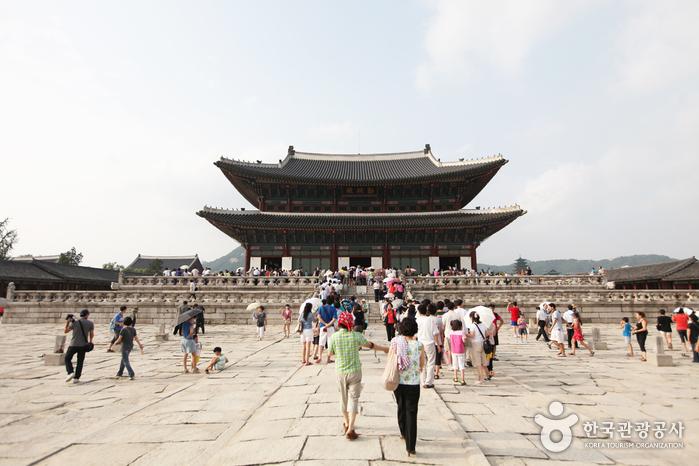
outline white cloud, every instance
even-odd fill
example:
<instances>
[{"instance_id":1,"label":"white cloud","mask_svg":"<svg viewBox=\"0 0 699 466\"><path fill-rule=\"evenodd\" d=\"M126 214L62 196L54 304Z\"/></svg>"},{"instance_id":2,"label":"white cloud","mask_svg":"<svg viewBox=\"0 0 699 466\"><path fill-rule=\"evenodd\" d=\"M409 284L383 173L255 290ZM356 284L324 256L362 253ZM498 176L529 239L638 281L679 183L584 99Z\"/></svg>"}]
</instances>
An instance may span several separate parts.
<instances>
[{"instance_id":1,"label":"white cloud","mask_svg":"<svg viewBox=\"0 0 699 466\"><path fill-rule=\"evenodd\" d=\"M629 10L633 15L624 25L616 45L616 51L618 55L618 79L617 86L636 92L645 92L658 90L677 83L696 81L699 70L699 31L696 24L699 20L699 2L692 0L678 1L634 1L629 3Z\"/></svg>"},{"instance_id":2,"label":"white cloud","mask_svg":"<svg viewBox=\"0 0 699 466\"><path fill-rule=\"evenodd\" d=\"M516 75L533 47L561 28L580 7L580 3L576 1L541 0L535 1L507 0L492 1L466 0L437 0L432 3L435 11L428 24L425 40L426 58L419 66L417 74L417 86L427 90L437 81L455 82L473 76L480 67L492 67L508 75Z\"/></svg>"}]
</instances>

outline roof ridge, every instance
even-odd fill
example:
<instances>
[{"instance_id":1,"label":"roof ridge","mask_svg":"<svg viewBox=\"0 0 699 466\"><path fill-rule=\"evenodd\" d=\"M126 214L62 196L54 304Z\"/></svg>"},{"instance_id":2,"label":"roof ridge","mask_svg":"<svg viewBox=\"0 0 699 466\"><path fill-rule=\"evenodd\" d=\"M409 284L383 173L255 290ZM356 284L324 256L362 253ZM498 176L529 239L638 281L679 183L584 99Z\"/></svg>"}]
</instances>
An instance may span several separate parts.
<instances>
[{"instance_id":1,"label":"roof ridge","mask_svg":"<svg viewBox=\"0 0 699 466\"><path fill-rule=\"evenodd\" d=\"M682 270L688 267L698 260L693 256L693 257L681 260L672 267L665 272L659 275L662 278Z\"/></svg>"},{"instance_id":2,"label":"roof ridge","mask_svg":"<svg viewBox=\"0 0 699 466\"><path fill-rule=\"evenodd\" d=\"M442 211L404 212L298 212L275 212L245 209L234 209L214 208L206 206L199 213L219 213L223 214L236 213L247 215L251 215L260 214L272 216L282 216L295 215L311 217L323 217L328 215L357 217L366 216L384 216L391 217L428 216L456 214L468 215L473 214L486 214L509 213L522 212L522 214L527 213L517 203L510 206L492 207L481 209L461 209Z\"/></svg>"},{"instance_id":3,"label":"roof ridge","mask_svg":"<svg viewBox=\"0 0 699 466\"><path fill-rule=\"evenodd\" d=\"M463 166L483 164L496 161L505 160L503 155L500 153L488 156L468 158L459 158L458 160L442 161L433 154L431 150L427 151L423 150L418 150L414 151L393 152L371 153L326 153L295 151L286 155L284 159L279 159L279 162L272 162L252 161L235 159L221 156L220 161L230 163L255 167L276 168L282 168L287 165L290 160L321 160L327 162L365 162L373 159L380 160L403 160L407 158L424 158L428 159L437 167L446 167Z\"/></svg>"},{"instance_id":4,"label":"roof ridge","mask_svg":"<svg viewBox=\"0 0 699 466\"><path fill-rule=\"evenodd\" d=\"M167 256L163 255L159 256L149 256L141 255L139 254L138 258L143 259L151 260L156 259L193 259L197 257L199 256L197 254L184 256Z\"/></svg>"}]
</instances>

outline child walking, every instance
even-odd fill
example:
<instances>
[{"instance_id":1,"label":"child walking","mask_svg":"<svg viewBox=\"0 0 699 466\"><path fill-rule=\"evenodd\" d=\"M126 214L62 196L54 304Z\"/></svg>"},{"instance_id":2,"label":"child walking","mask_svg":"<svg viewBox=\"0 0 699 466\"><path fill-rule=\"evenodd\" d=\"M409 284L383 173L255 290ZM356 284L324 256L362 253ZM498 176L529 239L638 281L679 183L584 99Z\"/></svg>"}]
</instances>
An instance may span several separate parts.
<instances>
[{"instance_id":1,"label":"child walking","mask_svg":"<svg viewBox=\"0 0 699 466\"><path fill-rule=\"evenodd\" d=\"M119 369L117 373L116 377L122 377L125 368L128 372L130 380L134 380L135 374L130 364L129 355L133 348L133 344L134 340L138 343L141 353L143 353L144 347L138 338L136 330L133 326L133 319L129 316L122 321L124 325L119 333L119 334L114 343L110 344L109 350L111 353L113 345L121 343L122 345L121 351L122 355Z\"/></svg>"},{"instance_id":2,"label":"child walking","mask_svg":"<svg viewBox=\"0 0 699 466\"><path fill-rule=\"evenodd\" d=\"M528 333L527 324L523 313L520 313L517 321L518 337L521 343L525 343L528 338Z\"/></svg>"},{"instance_id":3,"label":"child walking","mask_svg":"<svg viewBox=\"0 0 699 466\"><path fill-rule=\"evenodd\" d=\"M630 323L628 317L623 317L620 323L620 327L622 328L622 335L624 339L625 343L627 347L627 357L634 357L633 348L631 342L632 325Z\"/></svg>"},{"instance_id":4,"label":"child walking","mask_svg":"<svg viewBox=\"0 0 699 466\"><path fill-rule=\"evenodd\" d=\"M205 372L208 374L214 370L219 372L225 369L225 366L228 361L225 355L223 355L221 347L214 347L213 351L215 355L205 369Z\"/></svg>"},{"instance_id":5,"label":"child walking","mask_svg":"<svg viewBox=\"0 0 699 466\"><path fill-rule=\"evenodd\" d=\"M574 332L573 336L573 340L581 345L589 351L590 356L594 356L594 352L589 345L584 339L582 328L582 324L581 319L579 314L576 310L573 315L573 328ZM576 353L576 345L572 345L571 352L570 354L574 356Z\"/></svg>"},{"instance_id":6,"label":"child walking","mask_svg":"<svg viewBox=\"0 0 699 466\"><path fill-rule=\"evenodd\" d=\"M460 370L461 378L460 386L466 385L465 378L465 340L463 332L463 325L461 320L459 319L450 321L451 331L449 338L450 351L452 360L452 365L454 373L453 383L459 383L458 374Z\"/></svg>"}]
</instances>

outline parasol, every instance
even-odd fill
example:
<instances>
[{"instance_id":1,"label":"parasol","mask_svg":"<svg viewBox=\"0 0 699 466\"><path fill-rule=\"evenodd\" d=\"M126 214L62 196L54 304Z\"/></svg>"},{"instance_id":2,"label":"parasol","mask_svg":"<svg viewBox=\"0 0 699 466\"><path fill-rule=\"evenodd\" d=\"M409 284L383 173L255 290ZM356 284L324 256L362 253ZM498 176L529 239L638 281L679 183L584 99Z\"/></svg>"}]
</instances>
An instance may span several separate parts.
<instances>
[{"instance_id":1,"label":"parasol","mask_svg":"<svg viewBox=\"0 0 699 466\"><path fill-rule=\"evenodd\" d=\"M193 308L179 315L176 324L179 325L202 313L204 311L200 308Z\"/></svg>"},{"instance_id":2,"label":"parasol","mask_svg":"<svg viewBox=\"0 0 699 466\"><path fill-rule=\"evenodd\" d=\"M465 320L466 318L469 322L473 323L470 318L470 315L472 311L476 312L480 318L481 322L488 327L492 325L495 319L493 312L490 308L483 306L477 306L470 309L466 312Z\"/></svg>"},{"instance_id":3,"label":"parasol","mask_svg":"<svg viewBox=\"0 0 699 466\"><path fill-rule=\"evenodd\" d=\"M394 299L392 302L392 306L395 308L402 306L404 301L401 299Z\"/></svg>"},{"instance_id":4,"label":"parasol","mask_svg":"<svg viewBox=\"0 0 699 466\"><path fill-rule=\"evenodd\" d=\"M672 311L674 312L672 313L677 313L681 310L683 310L685 314L690 315L694 313L694 310L690 308L680 306L682 307L678 307Z\"/></svg>"},{"instance_id":5,"label":"parasol","mask_svg":"<svg viewBox=\"0 0 699 466\"><path fill-rule=\"evenodd\" d=\"M300 313L303 313L306 303L311 303L312 305L312 312L316 312L320 307L322 304L322 300L316 297L313 297L308 299L301 304L299 310Z\"/></svg>"},{"instance_id":6,"label":"parasol","mask_svg":"<svg viewBox=\"0 0 699 466\"><path fill-rule=\"evenodd\" d=\"M260 303L258 302L251 302L246 308L247 311L253 311L257 309L260 305Z\"/></svg>"}]
</instances>

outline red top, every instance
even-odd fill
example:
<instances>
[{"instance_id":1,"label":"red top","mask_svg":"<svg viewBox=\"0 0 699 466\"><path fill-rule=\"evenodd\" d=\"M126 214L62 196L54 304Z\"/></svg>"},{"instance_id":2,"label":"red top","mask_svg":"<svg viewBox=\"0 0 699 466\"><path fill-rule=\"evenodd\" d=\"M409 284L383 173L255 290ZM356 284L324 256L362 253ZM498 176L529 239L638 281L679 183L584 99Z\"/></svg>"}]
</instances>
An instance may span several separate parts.
<instances>
[{"instance_id":1,"label":"red top","mask_svg":"<svg viewBox=\"0 0 699 466\"><path fill-rule=\"evenodd\" d=\"M679 330L687 330L688 328L688 322L689 318L687 314L682 313L682 314L677 313L673 315L672 319L676 324L676 329Z\"/></svg>"},{"instance_id":2,"label":"red top","mask_svg":"<svg viewBox=\"0 0 699 466\"><path fill-rule=\"evenodd\" d=\"M517 321L520 315L520 309L516 306L512 306L507 308L510 313L511 317L511 321Z\"/></svg>"},{"instance_id":3,"label":"red top","mask_svg":"<svg viewBox=\"0 0 699 466\"><path fill-rule=\"evenodd\" d=\"M386 320L388 324L394 324L395 322L395 310L392 308L386 310Z\"/></svg>"}]
</instances>

